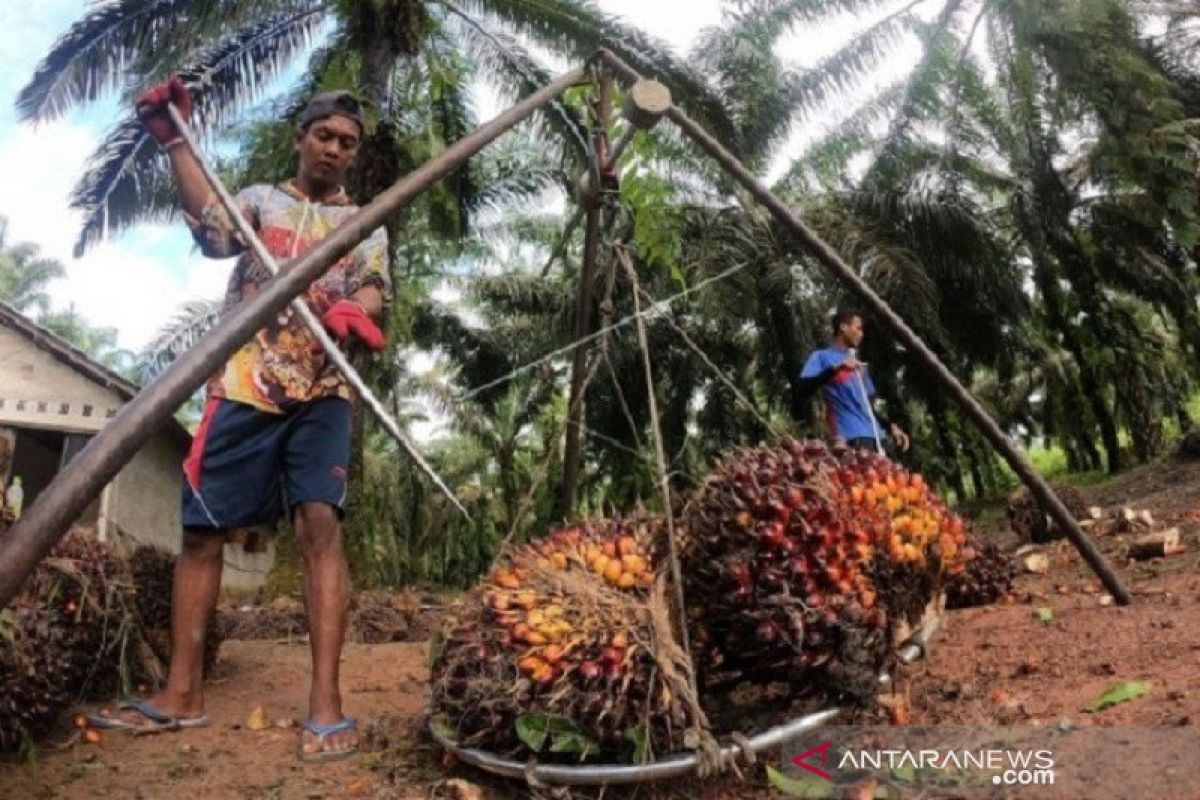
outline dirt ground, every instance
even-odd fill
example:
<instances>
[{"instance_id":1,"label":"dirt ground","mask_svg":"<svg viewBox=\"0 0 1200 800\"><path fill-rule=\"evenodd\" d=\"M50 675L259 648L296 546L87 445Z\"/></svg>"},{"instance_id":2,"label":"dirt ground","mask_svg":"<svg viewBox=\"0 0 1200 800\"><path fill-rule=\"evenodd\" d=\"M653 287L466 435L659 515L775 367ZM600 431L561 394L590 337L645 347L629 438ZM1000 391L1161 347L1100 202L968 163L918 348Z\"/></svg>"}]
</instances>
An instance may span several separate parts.
<instances>
[{"instance_id":1,"label":"dirt ground","mask_svg":"<svg viewBox=\"0 0 1200 800\"><path fill-rule=\"evenodd\" d=\"M990 607L949 612L928 659L909 668L898 684L910 695L913 724L1059 724L1065 719L1078 726L1127 724L1195 726L1200 715L1200 463L1169 462L1137 470L1086 493L1095 504L1150 509L1161 526L1179 525L1186 552L1158 562L1134 563L1120 557L1125 544L1114 534L1098 542L1136 594L1134 607L1107 605L1099 583L1065 542L1048 545L1052 568L1047 575L1022 574L1007 602ZM301 764L296 755L299 735L295 726L250 730L250 714L259 705L281 727L304 715L309 651L304 643L227 641L209 688L208 705L215 724L210 729L137 737L110 732L99 744L80 744L65 726L57 743L47 743L32 763L0 762L0 798L455 798L528 797L529 790L447 761L423 732L426 644L348 645L342 670L347 709L364 721L365 752L344 762L320 765ZM758 766L744 780L677 783L669 787L607 790L603 797L777 797ZM1129 680L1149 681L1153 689L1141 698L1090 715L1081 709L1114 683ZM1050 620L1039 620L1034 611L1050 608Z\"/></svg>"}]
</instances>

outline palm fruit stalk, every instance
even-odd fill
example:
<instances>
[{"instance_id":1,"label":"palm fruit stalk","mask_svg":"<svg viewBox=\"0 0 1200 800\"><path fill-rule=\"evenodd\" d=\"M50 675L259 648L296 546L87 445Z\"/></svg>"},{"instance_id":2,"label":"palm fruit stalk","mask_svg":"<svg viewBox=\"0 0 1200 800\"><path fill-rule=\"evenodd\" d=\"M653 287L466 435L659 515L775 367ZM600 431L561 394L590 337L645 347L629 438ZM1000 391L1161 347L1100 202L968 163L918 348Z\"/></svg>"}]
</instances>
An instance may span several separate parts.
<instances>
[{"instance_id":1,"label":"palm fruit stalk","mask_svg":"<svg viewBox=\"0 0 1200 800\"><path fill-rule=\"evenodd\" d=\"M951 577L946 587L947 607L952 609L982 606L992 604L1011 591L1017 570L1015 558L992 540L981 540L975 536L969 536L965 551L966 565L962 572Z\"/></svg>"},{"instance_id":2,"label":"palm fruit stalk","mask_svg":"<svg viewBox=\"0 0 1200 800\"><path fill-rule=\"evenodd\" d=\"M686 657L675 642L667 612L665 580L655 578L655 545L666 529L660 519L640 516L628 519L583 522L556 530L539 542L508 550L479 585L449 611L433 652L431 709L435 725L443 725L458 743L517 758L631 760L680 749L682 732L694 721L698 705L686 690Z\"/></svg>"},{"instance_id":3,"label":"palm fruit stalk","mask_svg":"<svg viewBox=\"0 0 1200 800\"><path fill-rule=\"evenodd\" d=\"M811 441L791 440L737 452L714 469L685 509L681 553L691 641L706 700L744 685L790 684L791 697L865 702L876 693L878 672L890 662L898 627L917 620L937 594L946 573L960 568L965 532L962 521L949 512L921 479L873 453Z\"/></svg>"},{"instance_id":4,"label":"palm fruit stalk","mask_svg":"<svg viewBox=\"0 0 1200 800\"><path fill-rule=\"evenodd\" d=\"M126 563L107 546L86 533L72 532L62 539L32 575L22 592L0 618L0 750L12 750L47 733L61 712L77 699L128 690L139 659L147 656L133 605L132 583Z\"/></svg>"},{"instance_id":5,"label":"palm fruit stalk","mask_svg":"<svg viewBox=\"0 0 1200 800\"><path fill-rule=\"evenodd\" d=\"M131 569L136 590L136 608L147 640L154 655L164 670L170 661L171 613L176 556L164 548L147 545L136 547L130 559ZM225 627L221 617L213 613L206 628L202 670L206 676L216 663L221 645L225 637ZM150 681L152 676L138 675L139 682Z\"/></svg>"}]
</instances>

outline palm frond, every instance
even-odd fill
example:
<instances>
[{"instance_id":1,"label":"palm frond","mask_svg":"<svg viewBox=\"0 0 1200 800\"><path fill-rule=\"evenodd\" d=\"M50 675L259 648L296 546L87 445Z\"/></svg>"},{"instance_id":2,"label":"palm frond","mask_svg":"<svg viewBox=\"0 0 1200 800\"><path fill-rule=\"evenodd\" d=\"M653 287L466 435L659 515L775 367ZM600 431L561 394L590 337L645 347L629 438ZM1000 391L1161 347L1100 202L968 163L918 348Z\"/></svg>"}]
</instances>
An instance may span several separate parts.
<instances>
[{"instance_id":1,"label":"palm frond","mask_svg":"<svg viewBox=\"0 0 1200 800\"><path fill-rule=\"evenodd\" d=\"M879 127L893 117L903 101L905 81L901 80L886 87L874 97L863 103L850 115L831 126L828 133L814 140L789 166L787 171L775 184L775 191L787 194L798 193L821 186L834 187L846 178L848 166L855 156L871 151L875 146L881 133Z\"/></svg>"},{"instance_id":2,"label":"palm frond","mask_svg":"<svg viewBox=\"0 0 1200 800\"><path fill-rule=\"evenodd\" d=\"M144 79L156 63L161 74L183 59L199 42L210 41L253 25L264 16L323 7L324 3L317 0L214 0L205 3L192 0L116 0L93 4L91 11L74 25L54 44L16 100L22 120L51 120L82 103L92 101L126 83L133 75Z\"/></svg>"},{"instance_id":3,"label":"palm frond","mask_svg":"<svg viewBox=\"0 0 1200 800\"><path fill-rule=\"evenodd\" d=\"M565 188L568 178L559 161L549 154L543 143L531 136L505 137L470 163L472 184L478 188L473 197L471 205L473 211L488 208L499 209L520 201L535 200L554 188Z\"/></svg>"},{"instance_id":4,"label":"palm frond","mask_svg":"<svg viewBox=\"0 0 1200 800\"><path fill-rule=\"evenodd\" d=\"M69 203L84 212L83 225L75 246L76 257L111 233L145 220L168 218L176 212L171 177L167 163L135 115L118 124L100 144L90 160L87 171L74 188ZM266 21L197 53L195 60L178 70L180 76L189 87L196 112L194 116L196 131L213 131L227 121L230 110L258 95L264 81L274 76L297 50L308 42L319 20L315 10Z\"/></svg>"},{"instance_id":5,"label":"palm frond","mask_svg":"<svg viewBox=\"0 0 1200 800\"><path fill-rule=\"evenodd\" d=\"M216 324L223 306L223 300L202 300L185 303L171 320L165 324L136 357L136 366L140 384L146 385L182 354L189 349Z\"/></svg>"},{"instance_id":6,"label":"palm frond","mask_svg":"<svg viewBox=\"0 0 1200 800\"><path fill-rule=\"evenodd\" d=\"M529 52L517 38L502 30L486 26L478 19L462 13L455 29L465 45L466 51L492 83L508 100L516 100L534 92L553 79L551 72ZM565 153L582 164L588 149L588 134L586 126L577 112L563 102L554 101L537 114L536 119L544 126L560 135Z\"/></svg>"},{"instance_id":7,"label":"palm frond","mask_svg":"<svg viewBox=\"0 0 1200 800\"><path fill-rule=\"evenodd\" d=\"M70 205L83 212L83 223L74 248L75 257L80 257L92 245L104 239L111 233L147 219L164 219L176 213L173 180L165 160L159 156L158 149L136 117L121 123L107 135L90 159L87 170L71 192Z\"/></svg>"},{"instance_id":8,"label":"palm frond","mask_svg":"<svg viewBox=\"0 0 1200 800\"><path fill-rule=\"evenodd\" d=\"M907 34L917 29L919 20L909 12L924 0L916 0L865 29L835 53L825 58L814 67L803 72L796 83L794 91L802 111L811 111L837 97L843 97L859 88L863 79L882 66Z\"/></svg>"},{"instance_id":9,"label":"palm frond","mask_svg":"<svg viewBox=\"0 0 1200 800\"><path fill-rule=\"evenodd\" d=\"M272 15L261 22L222 39L215 45L195 53L178 70L178 75L191 90L193 103L193 126L200 134L215 133L225 126L233 115L248 104L259 100L270 81L277 77L296 55L310 46L322 22L323 9L319 6L298 12Z\"/></svg>"},{"instance_id":10,"label":"palm frond","mask_svg":"<svg viewBox=\"0 0 1200 800\"><path fill-rule=\"evenodd\" d=\"M732 3L735 16L745 19L759 20L762 27L776 30L789 31L806 24L824 22L841 15L861 16L884 7L897 5L897 0L736 0Z\"/></svg>"},{"instance_id":11,"label":"palm frond","mask_svg":"<svg viewBox=\"0 0 1200 800\"><path fill-rule=\"evenodd\" d=\"M621 22L614 17L601 11L589 0L466 0L463 5L468 11L493 16L502 20L518 34L547 47L559 54L575 58L587 58L600 48L609 48L645 76L661 79L672 88L675 102L728 146L740 151L736 127L725 108L723 100L700 73L671 51L668 43Z\"/></svg>"}]
</instances>

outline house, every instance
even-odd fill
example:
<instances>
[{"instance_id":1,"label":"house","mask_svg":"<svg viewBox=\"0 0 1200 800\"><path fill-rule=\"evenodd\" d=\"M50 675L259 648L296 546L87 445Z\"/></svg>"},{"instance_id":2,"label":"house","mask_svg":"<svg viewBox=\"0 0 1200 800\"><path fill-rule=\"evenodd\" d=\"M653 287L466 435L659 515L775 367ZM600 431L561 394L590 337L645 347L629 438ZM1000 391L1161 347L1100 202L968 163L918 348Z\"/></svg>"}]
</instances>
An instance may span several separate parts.
<instances>
[{"instance_id":1,"label":"house","mask_svg":"<svg viewBox=\"0 0 1200 800\"><path fill-rule=\"evenodd\" d=\"M48 485L62 467L134 396L139 387L0 301L0 485L7 487L13 474L21 476L27 508ZM159 545L178 553L181 542L180 517L181 466L192 438L182 423L173 420L151 437L84 513L79 522L94 527L99 538L129 550L141 544ZM251 591L263 585L274 551L246 552L240 544L226 545L223 589L234 592Z\"/></svg>"}]
</instances>

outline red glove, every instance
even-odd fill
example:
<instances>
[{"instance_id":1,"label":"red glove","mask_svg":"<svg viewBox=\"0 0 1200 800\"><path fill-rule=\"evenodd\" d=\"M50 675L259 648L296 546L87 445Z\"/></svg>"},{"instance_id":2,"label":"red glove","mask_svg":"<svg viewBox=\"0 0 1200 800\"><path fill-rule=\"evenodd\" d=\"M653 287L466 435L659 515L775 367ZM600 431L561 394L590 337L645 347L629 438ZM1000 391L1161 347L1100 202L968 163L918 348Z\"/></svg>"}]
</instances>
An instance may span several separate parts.
<instances>
[{"instance_id":1,"label":"red glove","mask_svg":"<svg viewBox=\"0 0 1200 800\"><path fill-rule=\"evenodd\" d=\"M187 87L179 77L173 75L169 80L151 88L140 96L136 102L136 110L150 136L163 147L179 139L180 133L165 109L168 102L173 103L184 120L189 120L191 111L191 102Z\"/></svg>"},{"instance_id":2,"label":"red glove","mask_svg":"<svg viewBox=\"0 0 1200 800\"><path fill-rule=\"evenodd\" d=\"M361 305L351 300L341 300L329 308L322 317L322 323L334 336L343 342L353 335L364 343L369 349L377 351L385 347L385 338L383 333L367 314Z\"/></svg>"}]
</instances>

